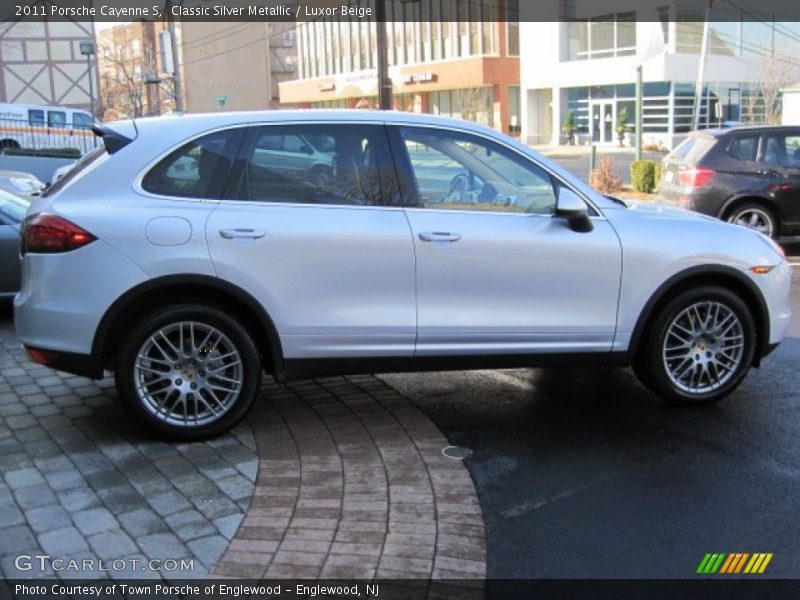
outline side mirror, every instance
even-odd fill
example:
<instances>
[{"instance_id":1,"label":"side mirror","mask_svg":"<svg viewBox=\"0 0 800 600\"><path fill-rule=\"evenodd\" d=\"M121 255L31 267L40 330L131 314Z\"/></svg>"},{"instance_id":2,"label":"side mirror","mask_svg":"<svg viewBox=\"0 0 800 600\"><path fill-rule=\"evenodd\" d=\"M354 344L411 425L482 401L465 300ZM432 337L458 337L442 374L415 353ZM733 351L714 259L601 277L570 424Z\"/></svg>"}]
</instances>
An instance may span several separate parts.
<instances>
[{"instance_id":1,"label":"side mirror","mask_svg":"<svg viewBox=\"0 0 800 600\"><path fill-rule=\"evenodd\" d=\"M589 217L587 207L583 199L570 189L565 188L561 188L559 194L556 205L556 216L562 217L566 219L571 229L576 232L587 233L593 230L593 223Z\"/></svg>"}]
</instances>

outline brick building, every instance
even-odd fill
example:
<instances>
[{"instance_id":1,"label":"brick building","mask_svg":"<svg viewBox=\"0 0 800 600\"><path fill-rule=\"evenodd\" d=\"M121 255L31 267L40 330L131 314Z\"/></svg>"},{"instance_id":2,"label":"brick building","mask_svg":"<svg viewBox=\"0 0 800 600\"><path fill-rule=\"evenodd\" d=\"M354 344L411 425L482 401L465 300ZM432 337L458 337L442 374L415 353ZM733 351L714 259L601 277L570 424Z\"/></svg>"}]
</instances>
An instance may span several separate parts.
<instances>
[{"instance_id":1,"label":"brick building","mask_svg":"<svg viewBox=\"0 0 800 600\"><path fill-rule=\"evenodd\" d=\"M423 0L414 3L388 2L386 27L389 50L389 74L393 84L395 108L399 110L430 113L465 118L492 126L507 133L518 133L520 120L519 91L519 47L518 24L497 19L503 4L493 0L476 0L472 2L444 2L440 0ZM374 107L377 103L377 52L375 23L365 20L315 20L297 26L299 79L280 85L281 102L310 107Z\"/></svg>"}]
</instances>

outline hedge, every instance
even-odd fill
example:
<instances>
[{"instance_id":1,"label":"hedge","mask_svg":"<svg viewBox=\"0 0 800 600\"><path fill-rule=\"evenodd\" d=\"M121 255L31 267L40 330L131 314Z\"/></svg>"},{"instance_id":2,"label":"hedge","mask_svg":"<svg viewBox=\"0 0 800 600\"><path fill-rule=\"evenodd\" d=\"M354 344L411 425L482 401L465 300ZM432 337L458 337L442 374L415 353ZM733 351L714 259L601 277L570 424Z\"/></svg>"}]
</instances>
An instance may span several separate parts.
<instances>
[{"instance_id":1,"label":"hedge","mask_svg":"<svg viewBox=\"0 0 800 600\"><path fill-rule=\"evenodd\" d=\"M80 158L82 155L79 149L75 148L45 148L39 149L17 148L4 148L1 153L8 155L42 157L61 158Z\"/></svg>"},{"instance_id":2,"label":"hedge","mask_svg":"<svg viewBox=\"0 0 800 600\"><path fill-rule=\"evenodd\" d=\"M631 179L634 190L641 193L653 193L655 190L661 175L661 164L650 160L634 161L631 165Z\"/></svg>"},{"instance_id":3,"label":"hedge","mask_svg":"<svg viewBox=\"0 0 800 600\"><path fill-rule=\"evenodd\" d=\"M657 190L661 180L663 169L663 163L659 161L655 163L655 170L654 175L655 189Z\"/></svg>"}]
</instances>

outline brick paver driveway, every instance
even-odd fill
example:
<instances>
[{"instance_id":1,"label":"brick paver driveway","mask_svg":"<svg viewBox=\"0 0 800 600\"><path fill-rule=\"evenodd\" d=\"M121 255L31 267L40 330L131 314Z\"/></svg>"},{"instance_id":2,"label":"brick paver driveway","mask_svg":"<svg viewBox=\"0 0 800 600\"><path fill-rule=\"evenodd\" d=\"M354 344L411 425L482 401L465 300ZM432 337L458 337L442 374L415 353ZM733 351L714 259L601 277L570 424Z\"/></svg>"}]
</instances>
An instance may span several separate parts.
<instances>
[{"instance_id":1,"label":"brick paver driveway","mask_svg":"<svg viewBox=\"0 0 800 600\"><path fill-rule=\"evenodd\" d=\"M111 378L96 382L59 373L29 362L19 346L7 316L0 326L0 557L5 577L86 577L86 573L32 569L21 573L14 566L14 556L44 552L58 558L96 559L137 558L141 561L194 558L194 571L99 572L96 576L129 577L346 578L383 578L460 580L480 590L485 573L484 525L472 480L462 463L442 456L447 442L432 422L402 395L373 376L334 378L283 385L265 381L263 397L246 421L229 434L206 443L168 444L153 440L119 407Z\"/></svg>"}]
</instances>

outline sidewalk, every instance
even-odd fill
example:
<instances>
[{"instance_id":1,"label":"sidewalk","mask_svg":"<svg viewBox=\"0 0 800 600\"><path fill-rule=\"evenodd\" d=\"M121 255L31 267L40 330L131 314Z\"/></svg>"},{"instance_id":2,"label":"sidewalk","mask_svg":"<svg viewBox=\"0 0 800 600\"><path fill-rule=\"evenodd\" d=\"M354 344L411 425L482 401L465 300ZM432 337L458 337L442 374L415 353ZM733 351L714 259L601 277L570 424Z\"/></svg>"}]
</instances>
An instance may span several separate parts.
<instances>
[{"instance_id":1,"label":"sidewalk","mask_svg":"<svg viewBox=\"0 0 800 600\"><path fill-rule=\"evenodd\" d=\"M169 444L152 439L120 408L111 378L97 382L52 371L27 360L6 316L0 324L0 567L6 578L206 578L334 578L418 580L431 595L442 594L457 579L460 597L482 597L486 566L484 523L473 482L464 464L441 454L448 442L434 424L403 395L374 376L338 377L280 385L266 378L261 393L247 419L230 433L205 443ZM139 561L193 561L193 567L165 572L128 567L123 571L93 573L16 568L15 557L47 553L54 559Z\"/></svg>"}]
</instances>

